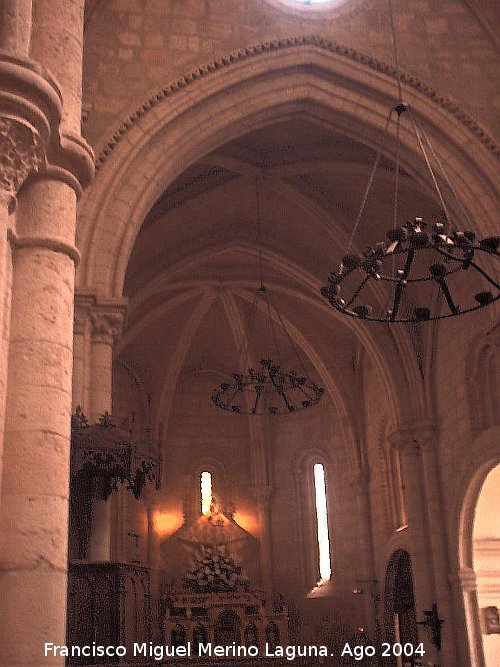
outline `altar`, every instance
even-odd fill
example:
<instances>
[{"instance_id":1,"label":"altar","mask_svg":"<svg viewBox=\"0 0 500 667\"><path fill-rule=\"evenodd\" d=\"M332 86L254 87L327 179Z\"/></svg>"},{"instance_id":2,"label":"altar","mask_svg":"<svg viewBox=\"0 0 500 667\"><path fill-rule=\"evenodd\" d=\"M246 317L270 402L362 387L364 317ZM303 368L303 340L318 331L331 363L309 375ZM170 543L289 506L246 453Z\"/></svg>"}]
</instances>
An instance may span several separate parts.
<instances>
[{"instance_id":1,"label":"altar","mask_svg":"<svg viewBox=\"0 0 500 667\"><path fill-rule=\"evenodd\" d=\"M189 562L176 589L165 595L160 604L160 622L165 645L187 648L184 660L191 658L206 661L227 659L231 664L241 661L261 660L267 651L289 643L288 610L282 598L269 599L264 592L252 586L250 579L233 553L243 553L241 546L247 534L217 508L213 507L210 514L199 517L195 522L182 528L175 538L189 558Z\"/></svg>"}]
</instances>

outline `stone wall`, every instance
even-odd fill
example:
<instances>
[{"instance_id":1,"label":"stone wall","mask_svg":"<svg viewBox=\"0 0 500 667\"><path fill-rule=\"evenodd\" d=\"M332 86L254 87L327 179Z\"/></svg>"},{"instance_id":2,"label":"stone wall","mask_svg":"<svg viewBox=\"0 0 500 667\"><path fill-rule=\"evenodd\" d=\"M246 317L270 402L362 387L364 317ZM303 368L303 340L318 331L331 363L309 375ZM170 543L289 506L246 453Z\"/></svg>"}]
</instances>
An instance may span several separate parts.
<instances>
[{"instance_id":1,"label":"stone wall","mask_svg":"<svg viewBox=\"0 0 500 667\"><path fill-rule=\"evenodd\" d=\"M386 2L353 0L329 11L294 14L284 3L256 0L153 0L144 4L134 0L111 0L98 4L88 16L85 37L84 103L89 112L84 134L95 147L100 147L113 133L119 124L152 95L182 75L242 48L273 40L312 34L337 42L366 55L393 65L392 43ZM430 0L409 0L393 3L402 70L449 97L492 133L496 134L500 96L494 93L499 58L493 23L498 18L491 6L452 0L437 3ZM438 49L440 58L433 56Z\"/></svg>"}]
</instances>

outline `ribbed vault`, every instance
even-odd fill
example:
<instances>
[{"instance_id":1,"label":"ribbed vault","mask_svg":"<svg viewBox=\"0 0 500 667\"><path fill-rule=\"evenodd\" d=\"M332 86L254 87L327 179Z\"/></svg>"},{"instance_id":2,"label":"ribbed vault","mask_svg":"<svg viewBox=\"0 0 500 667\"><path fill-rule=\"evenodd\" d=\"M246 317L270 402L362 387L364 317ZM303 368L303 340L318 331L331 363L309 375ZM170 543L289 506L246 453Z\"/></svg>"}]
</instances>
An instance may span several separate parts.
<instances>
[{"instance_id":1,"label":"ribbed vault","mask_svg":"<svg viewBox=\"0 0 500 667\"><path fill-rule=\"evenodd\" d=\"M385 129L394 94L393 81L358 62L343 58L317 45L306 44L264 53L209 73L137 118L101 167L90 196L82 204L78 241L84 258L79 273L79 287L91 288L103 295L129 297L128 328L115 354L126 363L139 365L148 379L156 425L170 421L178 388L205 395L205 409L211 411L209 383L215 388L224 373L239 368L238 349L258 279L258 254L262 252L268 283L272 285L292 335L312 372L327 389L328 408L340 425L353 468L363 460L362 428L355 421L366 395L363 388L368 365L358 362L363 357L381 378L393 422L427 415L430 397L424 380L425 346L421 335L401 328L387 329L384 325L369 329L354 321L344 321L318 295L329 271L335 269L351 238L352 228L377 151L383 153L370 198L352 248L359 251L383 237L391 224L395 169L392 140ZM439 154L462 197L462 204L485 231L490 228L489 210L492 188L486 172L490 154L480 142L474 143L458 120L411 87L404 92L426 121ZM402 130L400 213L402 219L418 214L435 221L441 214L411 131ZM263 231L259 246L256 235L256 178L259 182ZM270 346L264 337L258 341L261 347ZM469 147L467 158L461 153L464 145ZM464 170L465 162L476 165Z\"/></svg>"}]
</instances>

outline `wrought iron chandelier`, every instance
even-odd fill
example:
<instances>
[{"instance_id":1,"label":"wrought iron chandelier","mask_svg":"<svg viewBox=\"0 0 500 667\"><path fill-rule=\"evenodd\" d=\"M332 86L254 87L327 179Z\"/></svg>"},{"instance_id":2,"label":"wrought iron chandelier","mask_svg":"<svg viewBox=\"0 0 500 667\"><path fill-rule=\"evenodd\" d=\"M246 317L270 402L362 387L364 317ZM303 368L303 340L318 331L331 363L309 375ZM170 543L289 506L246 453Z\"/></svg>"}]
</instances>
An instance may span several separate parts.
<instances>
[{"instance_id":1,"label":"wrought iron chandelier","mask_svg":"<svg viewBox=\"0 0 500 667\"><path fill-rule=\"evenodd\" d=\"M221 384L213 393L211 399L214 405L223 410L233 413L251 415L267 415L290 414L309 408L318 403L324 392L324 388L315 383L307 374L299 351L292 338L268 288L264 285L261 237L259 179L256 180L257 238L259 253L260 286L255 293L250 312L250 318L247 329L247 336L242 339L241 348L238 357L245 360L249 357L256 311L260 311L264 313L268 322L275 350L273 355L266 354L255 364L251 364L246 372L235 371L231 373L232 380ZM297 361L299 370L287 369L281 362L282 356L278 341L279 335L286 340Z\"/></svg>"},{"instance_id":2,"label":"wrought iron chandelier","mask_svg":"<svg viewBox=\"0 0 500 667\"><path fill-rule=\"evenodd\" d=\"M138 440L135 436L134 431L127 422L117 426L107 412L94 424L90 424L78 406L71 420L71 478L82 477L99 481L100 495L104 501L118 488L119 483L123 483L136 499L140 498L146 486L150 485L159 490L161 478L161 456L152 452L150 435L148 429Z\"/></svg>"},{"instance_id":3,"label":"wrought iron chandelier","mask_svg":"<svg viewBox=\"0 0 500 667\"><path fill-rule=\"evenodd\" d=\"M393 216L393 227L386 232L386 239L358 254L349 252L370 192L381 154L377 153L346 252L337 271L331 273L327 284L321 288L321 294L342 314L359 319L388 323L436 320L455 316L480 309L498 300L500 296L497 261L499 257L500 237L492 236L478 240L471 228L460 231L453 223L437 176L446 184L467 226L471 223L428 136L413 109L403 101L392 6L389 0L389 10L397 78L399 102L389 114L385 129L388 130L392 117L396 113L396 155ZM400 141L401 119L409 116L413 133L440 202L443 213L442 220L430 223L418 216L402 225L398 224L398 204L400 165Z\"/></svg>"}]
</instances>

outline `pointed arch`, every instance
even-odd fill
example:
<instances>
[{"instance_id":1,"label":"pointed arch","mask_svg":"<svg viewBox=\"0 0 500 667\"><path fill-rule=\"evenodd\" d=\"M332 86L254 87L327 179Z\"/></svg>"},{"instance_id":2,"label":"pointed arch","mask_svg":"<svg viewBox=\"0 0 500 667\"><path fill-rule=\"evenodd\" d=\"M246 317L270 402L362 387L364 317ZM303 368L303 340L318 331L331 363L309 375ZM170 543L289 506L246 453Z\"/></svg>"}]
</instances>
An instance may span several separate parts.
<instances>
[{"instance_id":1,"label":"pointed arch","mask_svg":"<svg viewBox=\"0 0 500 667\"><path fill-rule=\"evenodd\" d=\"M387 134L384 130L386 116L394 97L394 73L390 67L354 51L316 38L299 38L243 50L187 76L150 99L124 123L108 144L97 179L87 192L80 210L78 242L83 258L77 278L79 287L92 287L109 296L121 295L127 263L138 232L149 209L169 184L190 165L218 147L247 132L292 117L303 116L387 153ZM495 172L497 147L455 106L409 76L403 76L407 101L417 108L435 142L435 148L461 195L463 204L483 234L493 233L495 223L493 216L496 191L492 179ZM411 136L402 133L401 165L413 173L417 147L412 145Z\"/></svg>"}]
</instances>

